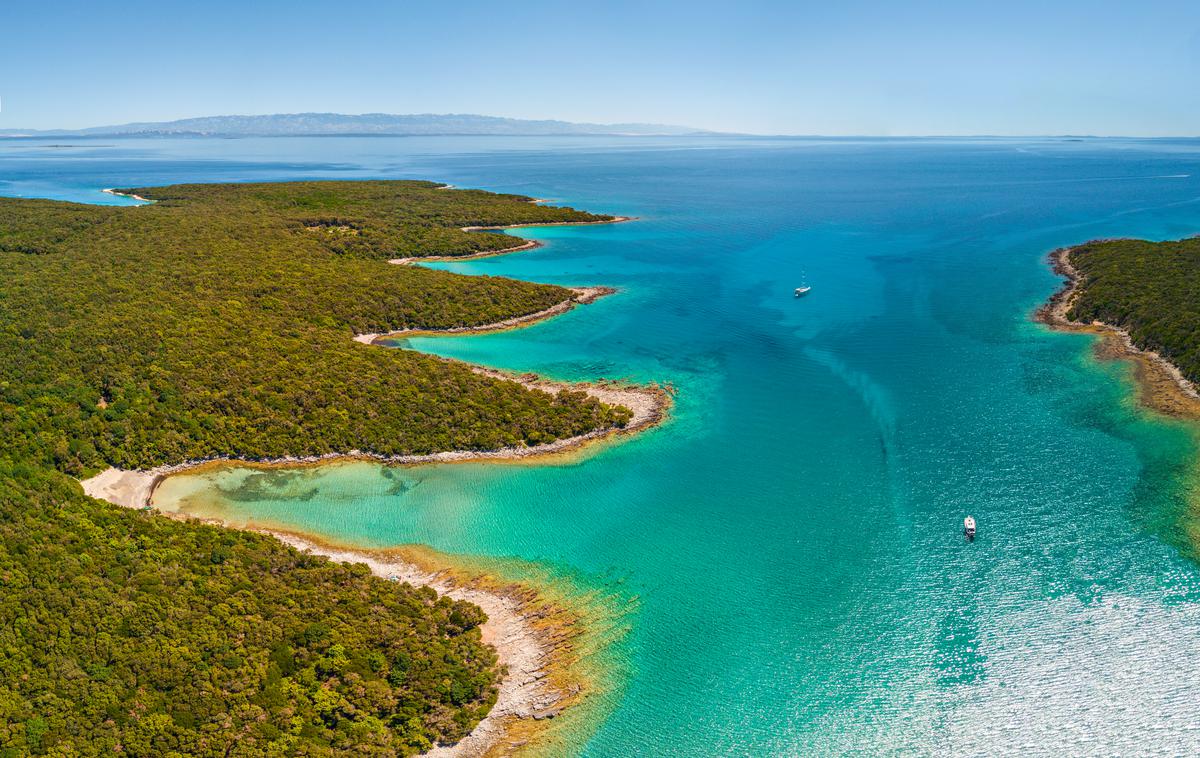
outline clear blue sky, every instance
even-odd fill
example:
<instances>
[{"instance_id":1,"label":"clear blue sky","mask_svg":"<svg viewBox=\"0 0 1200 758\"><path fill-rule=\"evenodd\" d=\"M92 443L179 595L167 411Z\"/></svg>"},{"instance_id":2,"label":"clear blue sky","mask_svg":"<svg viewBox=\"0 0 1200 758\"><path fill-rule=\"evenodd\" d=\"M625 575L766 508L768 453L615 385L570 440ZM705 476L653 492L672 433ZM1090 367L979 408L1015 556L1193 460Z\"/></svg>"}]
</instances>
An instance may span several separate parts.
<instances>
[{"instance_id":1,"label":"clear blue sky","mask_svg":"<svg viewBox=\"0 0 1200 758\"><path fill-rule=\"evenodd\" d=\"M0 128L75 127L207 115L309 111L410 113L449 112L604 122L645 121L758 133L825 134L1063 134L1200 135L1200 0L1036 0L932 2L850 1L738 2L595 2L508 0L504 2L307 2L303 0L44 2L5 0L0 6Z\"/></svg>"}]
</instances>

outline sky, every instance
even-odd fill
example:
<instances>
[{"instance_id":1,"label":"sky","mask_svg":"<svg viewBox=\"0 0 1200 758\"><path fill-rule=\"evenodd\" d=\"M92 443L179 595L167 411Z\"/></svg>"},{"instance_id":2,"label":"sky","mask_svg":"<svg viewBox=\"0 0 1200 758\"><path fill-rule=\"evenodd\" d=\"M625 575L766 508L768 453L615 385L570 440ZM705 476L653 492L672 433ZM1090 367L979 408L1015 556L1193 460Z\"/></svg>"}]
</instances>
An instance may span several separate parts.
<instances>
[{"instance_id":1,"label":"sky","mask_svg":"<svg viewBox=\"0 0 1200 758\"><path fill-rule=\"evenodd\" d=\"M1061 134L1200 136L1200 0L1021 0L926 2L700 0L578 3L570 0L503 2L239 0L89 2L0 0L0 128L70 128L212 115L305 112L465 113L592 122L649 122L758 134L886 135Z\"/></svg>"}]
</instances>

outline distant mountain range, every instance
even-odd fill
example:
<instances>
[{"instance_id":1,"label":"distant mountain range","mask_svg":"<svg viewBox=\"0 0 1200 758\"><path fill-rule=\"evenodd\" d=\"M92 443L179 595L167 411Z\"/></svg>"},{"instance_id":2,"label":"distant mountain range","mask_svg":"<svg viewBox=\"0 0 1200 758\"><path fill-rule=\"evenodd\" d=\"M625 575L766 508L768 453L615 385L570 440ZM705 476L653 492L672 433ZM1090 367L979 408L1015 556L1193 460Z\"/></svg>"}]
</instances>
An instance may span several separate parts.
<instances>
[{"instance_id":1,"label":"distant mountain range","mask_svg":"<svg viewBox=\"0 0 1200 758\"><path fill-rule=\"evenodd\" d=\"M142 122L73 130L36 130L0 129L0 136L75 136L80 137L141 136L200 136L223 137L257 136L390 135L537 135L628 135L632 136L710 134L714 133L687 127L641 123L611 124L577 123L553 120L525 120L466 114L374 114L299 113L293 114L212 116L161 122Z\"/></svg>"}]
</instances>

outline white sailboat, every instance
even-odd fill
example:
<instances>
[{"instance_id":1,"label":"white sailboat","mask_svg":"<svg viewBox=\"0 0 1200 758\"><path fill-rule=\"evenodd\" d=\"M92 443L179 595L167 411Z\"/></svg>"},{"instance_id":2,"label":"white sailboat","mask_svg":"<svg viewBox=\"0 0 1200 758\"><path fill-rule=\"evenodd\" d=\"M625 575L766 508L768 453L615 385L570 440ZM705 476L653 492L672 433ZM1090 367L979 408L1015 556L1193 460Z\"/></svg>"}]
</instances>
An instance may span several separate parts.
<instances>
[{"instance_id":1,"label":"white sailboat","mask_svg":"<svg viewBox=\"0 0 1200 758\"><path fill-rule=\"evenodd\" d=\"M802 281L801 286L795 288L794 296L798 298L807 295L812 289L806 282L806 276L802 275Z\"/></svg>"}]
</instances>

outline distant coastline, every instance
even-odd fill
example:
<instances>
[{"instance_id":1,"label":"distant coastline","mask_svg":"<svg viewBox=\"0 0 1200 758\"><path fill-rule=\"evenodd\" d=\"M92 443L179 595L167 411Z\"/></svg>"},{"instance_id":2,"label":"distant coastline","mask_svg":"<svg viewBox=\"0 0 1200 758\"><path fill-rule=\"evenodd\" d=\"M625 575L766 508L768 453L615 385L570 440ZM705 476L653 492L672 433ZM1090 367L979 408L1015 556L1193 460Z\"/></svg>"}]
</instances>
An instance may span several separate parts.
<instances>
[{"instance_id":1,"label":"distant coastline","mask_svg":"<svg viewBox=\"0 0 1200 758\"><path fill-rule=\"evenodd\" d=\"M50 138L177 137L206 138L255 137L330 137L507 136L566 137L599 136L622 137L707 136L720 134L709 130L677 125L628 122L607 124L543 119L521 119L472 114L417 114L304 112L290 113L204 116L167 121L137 122L77 129L0 129L0 138Z\"/></svg>"},{"instance_id":2,"label":"distant coastline","mask_svg":"<svg viewBox=\"0 0 1200 758\"><path fill-rule=\"evenodd\" d=\"M1068 314L1080 291L1080 274L1070 260L1071 253L1078 247L1064 247L1051 252L1048 257L1054 272L1066 279L1064 285L1044 304L1035 311L1035 319L1058 331L1093 334L1101 337L1095 348L1097 357L1113 360L1127 360L1132 362L1141 402L1153 410L1175 417L1200 420L1200 394L1194 384L1185 377L1178 367L1155 351L1141 349L1135 345L1128 331L1115 325L1099 321L1084 323L1071 320Z\"/></svg>"}]
</instances>

